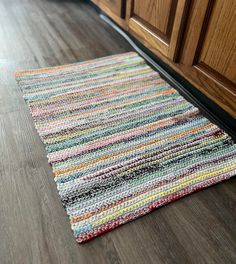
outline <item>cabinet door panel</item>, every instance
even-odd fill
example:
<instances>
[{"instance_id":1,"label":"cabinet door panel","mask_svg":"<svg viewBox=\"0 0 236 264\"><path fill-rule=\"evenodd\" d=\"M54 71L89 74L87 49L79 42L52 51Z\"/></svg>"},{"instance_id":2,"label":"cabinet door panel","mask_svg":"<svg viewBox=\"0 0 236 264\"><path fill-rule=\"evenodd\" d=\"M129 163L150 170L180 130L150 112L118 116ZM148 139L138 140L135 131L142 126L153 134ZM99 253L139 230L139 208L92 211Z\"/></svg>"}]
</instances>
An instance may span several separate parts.
<instances>
[{"instance_id":1,"label":"cabinet door panel","mask_svg":"<svg viewBox=\"0 0 236 264\"><path fill-rule=\"evenodd\" d=\"M164 55L172 59L176 58L175 57L178 46L178 44L182 31L182 24L185 18L185 11L188 1L184 0L148 0L144 1L140 0L129 0L127 5L128 17L127 19L129 30L139 38L146 46L152 50L160 52Z\"/></svg>"},{"instance_id":2,"label":"cabinet door panel","mask_svg":"<svg viewBox=\"0 0 236 264\"><path fill-rule=\"evenodd\" d=\"M109 13L109 14L113 14L121 18L124 18L125 14L125 0L92 0L92 2L99 6L102 10Z\"/></svg>"},{"instance_id":3,"label":"cabinet door panel","mask_svg":"<svg viewBox=\"0 0 236 264\"><path fill-rule=\"evenodd\" d=\"M220 1L216 1L212 11L211 18L207 27L207 31L202 45L198 60L198 62L208 67L209 69L227 79L235 84L236 84L236 19L236 0Z\"/></svg>"},{"instance_id":4,"label":"cabinet door panel","mask_svg":"<svg viewBox=\"0 0 236 264\"><path fill-rule=\"evenodd\" d=\"M173 20L176 9L176 7L177 1L167 0L149 0L145 1L145 5L143 0L137 0L135 1L134 2L133 13L133 17L135 17L144 23L155 31L159 31L159 33L162 33L163 37L165 36L168 38L172 29L173 25Z\"/></svg>"},{"instance_id":5,"label":"cabinet door panel","mask_svg":"<svg viewBox=\"0 0 236 264\"><path fill-rule=\"evenodd\" d=\"M182 53L180 60L181 69L191 81L193 81L199 89L233 116L236 117L236 0L230 0L226 1L218 0L194 0L189 13L189 17L187 25L184 45L181 47ZM200 27L194 26L196 23L196 18L198 18L197 22Z\"/></svg>"},{"instance_id":6,"label":"cabinet door panel","mask_svg":"<svg viewBox=\"0 0 236 264\"><path fill-rule=\"evenodd\" d=\"M124 1L120 0L99 0L100 4L105 6L110 9L110 11L119 16L122 16L122 2Z\"/></svg>"}]
</instances>

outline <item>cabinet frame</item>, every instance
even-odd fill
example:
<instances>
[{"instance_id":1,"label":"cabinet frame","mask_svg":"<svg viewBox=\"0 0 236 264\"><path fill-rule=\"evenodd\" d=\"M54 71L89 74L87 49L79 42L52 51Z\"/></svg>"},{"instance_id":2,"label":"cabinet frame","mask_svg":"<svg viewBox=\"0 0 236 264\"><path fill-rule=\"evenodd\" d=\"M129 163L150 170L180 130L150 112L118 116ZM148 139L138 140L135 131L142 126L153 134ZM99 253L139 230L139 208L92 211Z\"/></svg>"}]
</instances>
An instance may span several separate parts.
<instances>
[{"instance_id":1,"label":"cabinet frame","mask_svg":"<svg viewBox=\"0 0 236 264\"><path fill-rule=\"evenodd\" d=\"M181 38L183 30L183 26L187 15L187 11L189 4L189 0L177 0L176 9L174 13L174 19L169 41L168 41L158 34L151 30L141 22L134 15L134 0L127 0L126 11L127 9L126 16L126 22L128 26L128 30L134 35L141 39L145 44L149 48L153 51L157 50L161 52L165 56L169 58L173 61L176 61L180 42L181 42Z\"/></svg>"}]
</instances>

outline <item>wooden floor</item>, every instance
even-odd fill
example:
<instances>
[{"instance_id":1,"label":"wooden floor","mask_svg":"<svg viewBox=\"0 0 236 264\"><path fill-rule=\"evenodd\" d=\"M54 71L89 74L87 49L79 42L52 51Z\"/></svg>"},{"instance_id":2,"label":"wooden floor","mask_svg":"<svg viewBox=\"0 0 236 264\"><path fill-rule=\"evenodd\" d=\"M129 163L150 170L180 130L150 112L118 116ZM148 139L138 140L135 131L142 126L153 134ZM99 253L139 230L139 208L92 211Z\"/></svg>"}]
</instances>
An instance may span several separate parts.
<instances>
[{"instance_id":1,"label":"wooden floor","mask_svg":"<svg viewBox=\"0 0 236 264\"><path fill-rule=\"evenodd\" d=\"M131 264L136 263L218 263L223 264L236 263L236 180L234 179L197 193L162 208L146 216L82 245L78 245L75 241L71 231L69 221L59 199L50 166L48 164L44 148L35 130L28 110L14 79L14 72L18 70L65 64L132 50L130 46L115 32L105 24L91 6L79 0L0 0L0 263L34 264L59 263L67 264L74 263L110 264L117 263Z\"/></svg>"}]
</instances>

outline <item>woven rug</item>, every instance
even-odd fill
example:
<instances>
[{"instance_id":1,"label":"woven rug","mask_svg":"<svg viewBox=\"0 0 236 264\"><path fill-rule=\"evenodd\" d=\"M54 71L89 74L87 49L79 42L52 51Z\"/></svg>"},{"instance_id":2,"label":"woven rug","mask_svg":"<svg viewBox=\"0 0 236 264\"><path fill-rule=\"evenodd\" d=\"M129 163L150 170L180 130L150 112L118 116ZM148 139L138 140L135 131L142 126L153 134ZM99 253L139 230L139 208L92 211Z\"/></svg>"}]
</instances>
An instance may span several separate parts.
<instances>
[{"instance_id":1,"label":"woven rug","mask_svg":"<svg viewBox=\"0 0 236 264\"><path fill-rule=\"evenodd\" d=\"M236 174L236 146L228 135L202 115L197 108L187 101L173 88L148 66L142 58L134 52L131 52L75 64L16 73L16 78L31 112L35 126L46 149L49 162L52 166L59 195L69 217L74 235L78 242L84 242L148 213L161 206L193 192L227 179Z\"/></svg>"}]
</instances>

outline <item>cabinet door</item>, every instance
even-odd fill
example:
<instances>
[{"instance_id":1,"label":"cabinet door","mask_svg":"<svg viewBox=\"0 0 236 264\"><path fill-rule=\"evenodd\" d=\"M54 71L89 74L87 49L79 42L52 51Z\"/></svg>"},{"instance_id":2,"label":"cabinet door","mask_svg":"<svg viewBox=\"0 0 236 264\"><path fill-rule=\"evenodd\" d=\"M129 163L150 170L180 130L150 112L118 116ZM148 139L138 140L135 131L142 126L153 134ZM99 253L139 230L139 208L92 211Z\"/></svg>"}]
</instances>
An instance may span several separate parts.
<instances>
[{"instance_id":1,"label":"cabinet door","mask_svg":"<svg viewBox=\"0 0 236 264\"><path fill-rule=\"evenodd\" d=\"M121 18L124 18L125 14L125 0L92 0L92 2L93 2L97 5L104 11L110 14L110 15L113 14Z\"/></svg>"},{"instance_id":2,"label":"cabinet door","mask_svg":"<svg viewBox=\"0 0 236 264\"><path fill-rule=\"evenodd\" d=\"M221 0L193 0L191 6L187 23L184 45L181 48L180 64L182 65L182 69L189 79L195 82L197 87L210 98L233 116L236 117L236 0L230 0L225 1Z\"/></svg>"},{"instance_id":3,"label":"cabinet door","mask_svg":"<svg viewBox=\"0 0 236 264\"><path fill-rule=\"evenodd\" d=\"M185 17L185 12L187 4L190 1L184 0L129 0L127 2L127 20L129 31L133 34L139 39L150 49L155 52L155 51L159 52L173 60L174 60L177 53L178 46L180 38L182 31L182 27Z\"/></svg>"}]
</instances>

